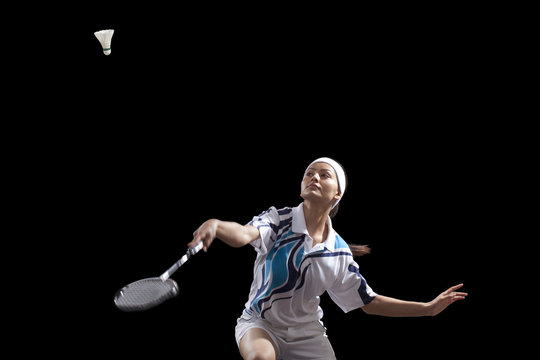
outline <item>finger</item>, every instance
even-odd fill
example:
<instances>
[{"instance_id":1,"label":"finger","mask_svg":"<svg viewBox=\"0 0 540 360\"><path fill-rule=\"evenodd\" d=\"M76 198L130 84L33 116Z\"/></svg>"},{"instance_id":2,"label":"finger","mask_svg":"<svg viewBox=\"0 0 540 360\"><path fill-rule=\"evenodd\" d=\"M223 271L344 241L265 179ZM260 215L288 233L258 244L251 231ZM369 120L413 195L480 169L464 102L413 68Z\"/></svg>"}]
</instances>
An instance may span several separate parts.
<instances>
[{"instance_id":1,"label":"finger","mask_svg":"<svg viewBox=\"0 0 540 360\"><path fill-rule=\"evenodd\" d=\"M463 287L464 284L462 283L451 287L450 289L453 291L454 291L462 287Z\"/></svg>"},{"instance_id":2,"label":"finger","mask_svg":"<svg viewBox=\"0 0 540 360\"><path fill-rule=\"evenodd\" d=\"M447 295L451 294L454 291L462 287L463 285L464 284L460 284L453 286L449 288L441 294Z\"/></svg>"},{"instance_id":3,"label":"finger","mask_svg":"<svg viewBox=\"0 0 540 360\"><path fill-rule=\"evenodd\" d=\"M203 246L202 250L205 252L207 252L209 247L213 240L210 234L206 233L205 233L199 237L203 244Z\"/></svg>"},{"instance_id":4,"label":"finger","mask_svg":"<svg viewBox=\"0 0 540 360\"><path fill-rule=\"evenodd\" d=\"M203 244L203 250L206 251L204 244L205 244L205 237L203 233L203 235L199 234L196 235L198 236L195 236L193 241L189 244L193 244L190 246L195 246L202 242Z\"/></svg>"},{"instance_id":5,"label":"finger","mask_svg":"<svg viewBox=\"0 0 540 360\"><path fill-rule=\"evenodd\" d=\"M464 298L454 298L450 301L449 305L455 303L455 302L460 300L464 300Z\"/></svg>"},{"instance_id":6,"label":"finger","mask_svg":"<svg viewBox=\"0 0 540 360\"><path fill-rule=\"evenodd\" d=\"M187 245L188 247L192 247L197 245L201 240L201 236L195 233L198 233L196 232L195 231L193 240L189 243Z\"/></svg>"},{"instance_id":7,"label":"finger","mask_svg":"<svg viewBox=\"0 0 540 360\"><path fill-rule=\"evenodd\" d=\"M451 302L452 303L458 300L464 300L466 296L466 293L465 295L461 295L464 293L453 293L450 298Z\"/></svg>"},{"instance_id":8,"label":"finger","mask_svg":"<svg viewBox=\"0 0 540 360\"><path fill-rule=\"evenodd\" d=\"M187 244L187 247L190 248L196 246L199 242L200 241L196 241L194 240Z\"/></svg>"}]
</instances>

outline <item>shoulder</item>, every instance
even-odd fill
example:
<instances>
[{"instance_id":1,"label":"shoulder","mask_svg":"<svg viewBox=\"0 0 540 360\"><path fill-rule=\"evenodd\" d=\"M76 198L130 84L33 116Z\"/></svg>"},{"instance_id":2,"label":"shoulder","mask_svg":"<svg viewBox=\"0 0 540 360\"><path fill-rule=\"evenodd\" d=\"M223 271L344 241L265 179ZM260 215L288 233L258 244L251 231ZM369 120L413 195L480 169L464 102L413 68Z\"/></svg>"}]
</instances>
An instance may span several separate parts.
<instances>
[{"instance_id":1,"label":"shoulder","mask_svg":"<svg viewBox=\"0 0 540 360\"><path fill-rule=\"evenodd\" d=\"M267 214L274 214L280 216L288 216L286 215L292 216L293 208L291 207L286 207L278 209L274 206L271 206L271 207L259 214L258 216L263 216Z\"/></svg>"},{"instance_id":2,"label":"shoulder","mask_svg":"<svg viewBox=\"0 0 540 360\"><path fill-rule=\"evenodd\" d=\"M289 207L286 207L278 209L274 206L272 206L253 218L252 222L255 221L261 221L265 220L270 221L275 223L279 223L285 220L292 218L293 208Z\"/></svg>"},{"instance_id":3,"label":"shoulder","mask_svg":"<svg viewBox=\"0 0 540 360\"><path fill-rule=\"evenodd\" d=\"M336 251L343 251L350 252L350 250L349 246L345 240L336 232L335 233L335 245L334 247Z\"/></svg>"},{"instance_id":4,"label":"shoulder","mask_svg":"<svg viewBox=\"0 0 540 360\"><path fill-rule=\"evenodd\" d=\"M272 206L258 215L256 216L260 217L265 216L265 215L270 214L277 212L277 209L273 206Z\"/></svg>"},{"instance_id":5,"label":"shoulder","mask_svg":"<svg viewBox=\"0 0 540 360\"><path fill-rule=\"evenodd\" d=\"M288 217L292 217L293 209L294 208L288 207L283 207L285 208L278 209L276 210L279 216L284 218Z\"/></svg>"}]
</instances>

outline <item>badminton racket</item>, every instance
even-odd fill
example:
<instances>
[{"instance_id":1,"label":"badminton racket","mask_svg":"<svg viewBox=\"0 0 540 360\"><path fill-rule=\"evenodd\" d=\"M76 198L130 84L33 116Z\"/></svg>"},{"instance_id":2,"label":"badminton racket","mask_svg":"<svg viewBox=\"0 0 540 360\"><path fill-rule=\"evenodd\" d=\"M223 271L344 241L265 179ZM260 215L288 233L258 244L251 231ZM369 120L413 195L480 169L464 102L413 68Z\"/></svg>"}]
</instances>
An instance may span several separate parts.
<instances>
[{"instance_id":1,"label":"badminton racket","mask_svg":"<svg viewBox=\"0 0 540 360\"><path fill-rule=\"evenodd\" d=\"M159 277L148 278L139 280L129 284L117 291L114 297L114 303L120 310L128 312L141 311L152 308L177 295L179 290L177 283L169 277L177 270L192 256L199 252L203 246L202 241L193 247L189 248L185 255L184 255Z\"/></svg>"}]
</instances>

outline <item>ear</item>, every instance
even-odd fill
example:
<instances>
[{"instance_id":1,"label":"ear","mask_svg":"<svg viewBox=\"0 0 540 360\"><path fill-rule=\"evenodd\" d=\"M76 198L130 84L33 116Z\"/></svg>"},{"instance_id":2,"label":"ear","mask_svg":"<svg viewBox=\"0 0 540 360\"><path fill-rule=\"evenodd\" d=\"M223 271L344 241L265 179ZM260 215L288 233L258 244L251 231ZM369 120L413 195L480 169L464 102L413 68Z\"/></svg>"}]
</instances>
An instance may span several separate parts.
<instances>
[{"instance_id":1,"label":"ear","mask_svg":"<svg viewBox=\"0 0 540 360\"><path fill-rule=\"evenodd\" d=\"M342 195L341 192L338 192L338 194L337 192L335 196L334 194L334 199L337 200L341 199Z\"/></svg>"}]
</instances>

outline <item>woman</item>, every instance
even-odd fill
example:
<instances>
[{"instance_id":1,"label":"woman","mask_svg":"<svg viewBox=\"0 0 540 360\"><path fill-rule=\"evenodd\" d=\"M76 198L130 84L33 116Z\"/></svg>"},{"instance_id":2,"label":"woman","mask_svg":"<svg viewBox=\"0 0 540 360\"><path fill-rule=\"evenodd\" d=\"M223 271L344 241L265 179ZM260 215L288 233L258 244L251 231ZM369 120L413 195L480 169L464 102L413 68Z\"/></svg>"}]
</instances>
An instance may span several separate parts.
<instances>
[{"instance_id":1,"label":"woman","mask_svg":"<svg viewBox=\"0 0 540 360\"><path fill-rule=\"evenodd\" d=\"M345 312L361 308L367 313L386 316L435 316L452 303L465 298L466 293L456 291L462 284L451 287L428 303L405 301L376 294L367 284L352 257L370 252L368 247L356 245L348 245L334 230L330 219L337 213L338 205L346 189L346 176L341 164L329 158L319 158L308 166L302 181L300 194L304 201L298 207L278 209L272 207L245 225L213 219L204 222L194 233L194 238L187 246L193 246L202 241L205 252L216 237L234 248L251 244L257 252L254 269L254 278L245 308L237 323L235 335L243 359L325 359L336 359L321 320L323 312L319 305L319 296L326 291L334 302Z\"/></svg>"}]
</instances>

